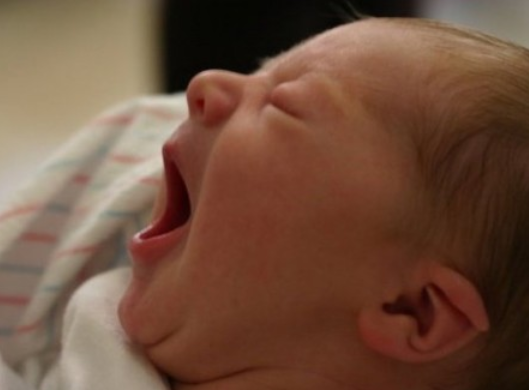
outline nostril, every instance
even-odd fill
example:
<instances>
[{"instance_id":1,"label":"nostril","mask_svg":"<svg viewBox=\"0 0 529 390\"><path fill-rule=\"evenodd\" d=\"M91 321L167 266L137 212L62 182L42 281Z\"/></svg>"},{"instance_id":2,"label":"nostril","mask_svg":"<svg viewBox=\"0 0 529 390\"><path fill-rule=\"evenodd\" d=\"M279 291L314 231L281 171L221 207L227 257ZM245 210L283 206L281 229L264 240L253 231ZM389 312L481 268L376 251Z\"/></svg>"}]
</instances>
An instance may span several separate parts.
<instances>
[{"instance_id":1,"label":"nostril","mask_svg":"<svg viewBox=\"0 0 529 390\"><path fill-rule=\"evenodd\" d=\"M204 114L205 108L205 99L203 98L201 98L196 100L195 105L199 114L202 115Z\"/></svg>"},{"instance_id":2,"label":"nostril","mask_svg":"<svg viewBox=\"0 0 529 390\"><path fill-rule=\"evenodd\" d=\"M210 70L200 73L192 79L188 87L187 94L188 106L190 115L207 126L214 126L219 124L229 118L236 108L241 97L242 91L246 80L244 76L229 72L223 71Z\"/></svg>"},{"instance_id":3,"label":"nostril","mask_svg":"<svg viewBox=\"0 0 529 390\"><path fill-rule=\"evenodd\" d=\"M209 126L214 126L220 124L230 117L234 110L236 105L235 97L230 92L220 88L216 88L216 86L210 86L202 98L196 100L196 110L203 124Z\"/></svg>"}]
</instances>

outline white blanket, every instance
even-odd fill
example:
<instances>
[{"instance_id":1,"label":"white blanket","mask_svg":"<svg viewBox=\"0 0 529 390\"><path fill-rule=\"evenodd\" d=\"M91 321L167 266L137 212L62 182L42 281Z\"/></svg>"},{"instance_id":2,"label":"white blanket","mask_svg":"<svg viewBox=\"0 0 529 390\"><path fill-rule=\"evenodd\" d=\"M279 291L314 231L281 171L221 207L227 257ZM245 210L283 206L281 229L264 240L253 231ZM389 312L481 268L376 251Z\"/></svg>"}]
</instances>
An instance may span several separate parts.
<instances>
[{"instance_id":1,"label":"white blanket","mask_svg":"<svg viewBox=\"0 0 529 390\"><path fill-rule=\"evenodd\" d=\"M129 279L128 269L121 268L94 278L86 283L74 294L67 307L64 322L61 353L60 357L43 381L42 390L88 390L99 389L156 390L167 390L168 388L158 373L139 351L131 345L120 326L117 314L117 306Z\"/></svg>"},{"instance_id":2,"label":"white blanket","mask_svg":"<svg viewBox=\"0 0 529 390\"><path fill-rule=\"evenodd\" d=\"M94 288L92 282L80 292L69 307L63 342L61 340L64 308L79 285L94 275L128 263L126 245L131 235L147 223L161 173L161 145L187 114L184 97L180 95L172 97L156 97L140 99L122 105L105 113L83 129L38 171L33 179L0 209L0 390L55 389L135 389L144 382L130 372L132 366L152 389L164 388L163 382L154 373L153 368L134 351L116 326L114 309L115 301L107 301L107 295L93 294ZM122 280L123 274L116 274L108 280ZM94 321L85 323L77 319L87 316ZM113 364L103 364L103 357ZM107 286L103 280L93 281Z\"/></svg>"}]
</instances>

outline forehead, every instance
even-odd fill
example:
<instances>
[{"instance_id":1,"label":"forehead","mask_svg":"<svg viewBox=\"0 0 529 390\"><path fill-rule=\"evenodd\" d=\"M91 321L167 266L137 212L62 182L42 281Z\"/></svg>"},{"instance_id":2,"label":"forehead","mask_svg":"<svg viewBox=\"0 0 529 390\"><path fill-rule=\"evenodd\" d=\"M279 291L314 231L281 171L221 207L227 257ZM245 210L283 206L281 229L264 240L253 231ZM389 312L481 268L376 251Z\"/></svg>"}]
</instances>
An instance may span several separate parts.
<instances>
[{"instance_id":1,"label":"forehead","mask_svg":"<svg viewBox=\"0 0 529 390\"><path fill-rule=\"evenodd\" d=\"M262 68L267 69L283 66L303 68L328 69L347 68L351 71L355 70L352 66L363 63L374 63L378 60L384 59L389 64L401 61L408 57L413 52L418 55L418 47L421 41L419 33L410 29L405 29L398 25L380 20L368 20L343 25L318 35L299 44L287 51L275 57L263 61Z\"/></svg>"},{"instance_id":2,"label":"forehead","mask_svg":"<svg viewBox=\"0 0 529 390\"><path fill-rule=\"evenodd\" d=\"M263 69L279 76L279 80L292 80L305 75L314 75L339 89L341 95L348 100L360 102L380 119L393 118L400 120L409 121L418 102L422 101L426 93L430 93L427 81L435 70L436 62L432 61L431 46L426 39L417 29L407 28L381 20L368 20L344 25L319 35L266 62Z\"/></svg>"},{"instance_id":3,"label":"forehead","mask_svg":"<svg viewBox=\"0 0 529 390\"><path fill-rule=\"evenodd\" d=\"M316 36L271 59L265 61L261 70L275 73L288 80L307 73L323 75L337 83L348 92L355 94L372 91L390 95L398 91L410 90L413 84L419 84L429 70L428 61L431 65L428 44L416 29L409 29L381 20L368 20L348 24L333 29Z\"/></svg>"}]
</instances>

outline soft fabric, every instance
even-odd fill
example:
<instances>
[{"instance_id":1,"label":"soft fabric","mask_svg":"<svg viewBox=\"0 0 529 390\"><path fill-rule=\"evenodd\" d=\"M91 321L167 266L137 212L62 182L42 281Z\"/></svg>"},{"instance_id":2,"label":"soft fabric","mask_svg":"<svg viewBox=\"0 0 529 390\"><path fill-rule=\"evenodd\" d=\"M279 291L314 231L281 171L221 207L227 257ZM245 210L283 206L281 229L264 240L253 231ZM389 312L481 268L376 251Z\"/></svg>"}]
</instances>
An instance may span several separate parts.
<instances>
[{"instance_id":1,"label":"soft fabric","mask_svg":"<svg viewBox=\"0 0 529 390\"><path fill-rule=\"evenodd\" d=\"M149 97L126 103L103 114L83 129L51 159L41 167L38 173L0 209L0 390L40 389L44 377L52 378L50 369L56 370L61 349L62 324L65 307L74 291L86 280L97 273L128 264L127 242L134 233L147 223L162 171L161 146L187 114L184 97L179 95L168 97ZM108 316L109 307L94 305L89 314ZM98 388L113 389L105 386L87 387L76 379L75 387L60 387L71 389ZM71 323L64 337L71 337L79 330ZM97 296L93 299L98 302L105 298ZM127 384L118 388L134 388ZM80 315L86 312L71 309ZM87 367L87 376L92 371Z\"/></svg>"},{"instance_id":2,"label":"soft fabric","mask_svg":"<svg viewBox=\"0 0 529 390\"><path fill-rule=\"evenodd\" d=\"M119 323L117 315L117 306L129 279L129 269L121 268L91 279L77 290L68 304L64 319L61 353L59 359L46 376L41 386L42 390L91 390L95 389L160 390L168 390L160 375L141 353L130 344Z\"/></svg>"}]
</instances>

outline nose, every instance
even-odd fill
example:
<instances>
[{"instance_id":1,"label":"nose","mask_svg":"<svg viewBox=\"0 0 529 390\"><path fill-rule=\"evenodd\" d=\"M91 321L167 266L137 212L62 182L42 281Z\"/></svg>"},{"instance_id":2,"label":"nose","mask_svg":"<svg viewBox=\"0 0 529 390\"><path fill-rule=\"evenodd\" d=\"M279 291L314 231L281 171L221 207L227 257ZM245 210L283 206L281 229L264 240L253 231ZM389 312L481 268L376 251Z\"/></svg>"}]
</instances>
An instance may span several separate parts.
<instances>
[{"instance_id":1,"label":"nose","mask_svg":"<svg viewBox=\"0 0 529 390\"><path fill-rule=\"evenodd\" d=\"M233 72L217 70L208 70L200 73L193 78L189 84L187 91L187 101L189 110L189 114L191 118L199 121L207 126L211 126L219 124L228 119L236 109L242 97L246 78L247 76Z\"/></svg>"}]
</instances>

